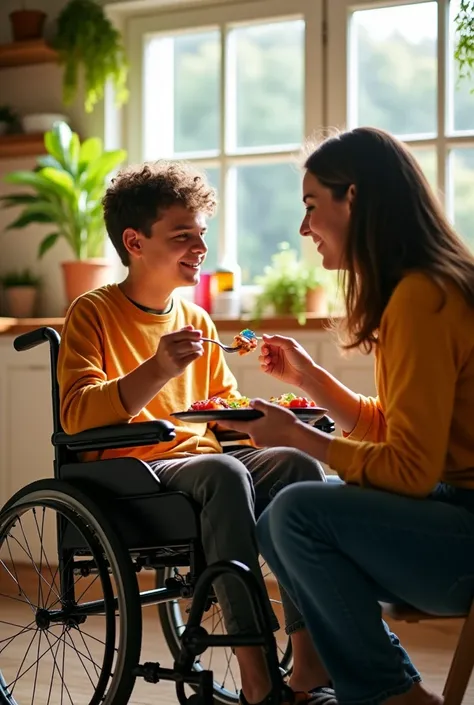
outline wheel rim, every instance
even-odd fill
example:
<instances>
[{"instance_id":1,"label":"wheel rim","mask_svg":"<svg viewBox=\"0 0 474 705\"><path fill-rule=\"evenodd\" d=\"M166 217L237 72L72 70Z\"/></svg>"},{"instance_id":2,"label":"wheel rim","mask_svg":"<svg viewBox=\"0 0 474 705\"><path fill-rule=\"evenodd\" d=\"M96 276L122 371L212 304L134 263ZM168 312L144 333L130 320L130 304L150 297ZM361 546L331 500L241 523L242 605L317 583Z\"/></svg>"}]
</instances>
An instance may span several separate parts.
<instances>
[{"instance_id":1,"label":"wheel rim","mask_svg":"<svg viewBox=\"0 0 474 705\"><path fill-rule=\"evenodd\" d=\"M237 661L230 647L223 647L215 648L209 647L194 663L194 670L213 670L214 680L214 697L216 701L228 704L239 702L240 679ZM175 648L180 648L180 637L185 628L190 601L181 599L168 602L165 606L170 626ZM290 673L292 660L291 643L283 628L275 634L281 671L284 677ZM281 626L283 623L283 614L281 600L276 583L265 561L261 559L261 566L272 606ZM201 625L211 634L226 634L220 605L215 601L208 611L204 613ZM165 579L182 576L178 579L184 579L178 568L166 568L165 573Z\"/></svg>"},{"instance_id":2,"label":"wheel rim","mask_svg":"<svg viewBox=\"0 0 474 705\"><path fill-rule=\"evenodd\" d=\"M41 691L45 705L55 703L81 705L97 705L112 702L117 685L114 673L120 671L120 649L116 647L117 629L114 600L114 589L109 570L114 578L119 604L124 602L120 582L115 580L113 556L93 529L94 517L84 518L86 511L79 503L76 508L71 497L66 500L58 492L55 496L31 496L6 511L0 518L0 599L8 605L14 618L1 620L2 632L8 635L0 640L0 700L11 705L34 701ZM57 521L68 531L76 531L82 547L80 553L69 553L61 566L58 560ZM90 615L82 622L74 612L75 606L96 599L104 599L104 609L101 615ZM80 687L71 692L66 681L70 673L76 682L78 671L81 676ZM74 601L66 590L64 576L69 576L74 586ZM14 665L8 657L9 652L21 654ZM50 620L59 609L64 617L58 622ZM105 629L105 635L101 638L97 624L100 619ZM124 621L119 619L120 631Z\"/></svg>"}]
</instances>

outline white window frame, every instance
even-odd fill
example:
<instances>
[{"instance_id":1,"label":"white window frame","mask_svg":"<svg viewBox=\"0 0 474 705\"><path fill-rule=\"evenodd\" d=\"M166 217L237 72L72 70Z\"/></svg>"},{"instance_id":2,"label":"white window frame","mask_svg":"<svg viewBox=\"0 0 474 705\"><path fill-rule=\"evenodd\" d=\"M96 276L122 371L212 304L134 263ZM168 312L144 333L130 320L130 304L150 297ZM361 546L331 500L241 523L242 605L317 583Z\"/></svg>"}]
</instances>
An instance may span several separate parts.
<instances>
[{"instance_id":1,"label":"white window frame","mask_svg":"<svg viewBox=\"0 0 474 705\"><path fill-rule=\"evenodd\" d=\"M449 19L449 10L450 0L437 0L438 33L437 42L437 136L415 139L405 135L402 140L412 148L434 148L437 156L437 184L438 196L449 217L454 220L453 180L450 173L451 166L450 151L457 147L474 147L474 130L454 133L450 131L450 117L452 88L455 78L449 70L453 49ZM342 129L355 127L350 114L351 89L350 76L350 16L354 11L428 2L433 0L364 0L357 2L350 0L330 1L327 6L327 23L328 31L327 54L327 118L330 124ZM341 77L339 82L330 79L332 74Z\"/></svg>"},{"instance_id":2,"label":"white window frame","mask_svg":"<svg viewBox=\"0 0 474 705\"><path fill-rule=\"evenodd\" d=\"M218 257L220 261L236 261L237 247L236 219L232 207L232 199L226 197L234 187L230 180L235 172L232 167L239 165L293 162L301 145L288 145L280 150L268 148L229 149L227 137L229 125L229 103L231 99L232 84L228 79L229 74L227 40L229 30L235 26L294 19L303 19L305 23L304 92L304 137L309 137L319 131L324 122L323 106L324 102L324 0L253 0L249 2L226 2L205 7L198 7L194 4L184 8L178 3L177 7L158 8L151 14L129 17L125 23L126 42L129 55L133 58L130 74L131 99L125 110L124 140L129 163L143 162L144 108L144 49L147 35L161 35L165 37L183 32L204 30L208 28L221 29L221 127L219 155L186 155L185 159L205 168L220 167ZM318 261L314 246L303 238L302 245L302 256L313 261Z\"/></svg>"}]
</instances>

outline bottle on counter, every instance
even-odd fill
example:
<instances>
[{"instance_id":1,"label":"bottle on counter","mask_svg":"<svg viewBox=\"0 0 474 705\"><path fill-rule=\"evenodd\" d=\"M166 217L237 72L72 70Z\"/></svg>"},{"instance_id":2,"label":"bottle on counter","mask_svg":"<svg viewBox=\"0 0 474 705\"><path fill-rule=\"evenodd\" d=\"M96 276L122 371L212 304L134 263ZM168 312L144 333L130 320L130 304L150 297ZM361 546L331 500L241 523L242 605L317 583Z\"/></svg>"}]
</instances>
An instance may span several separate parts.
<instances>
[{"instance_id":1,"label":"bottle on counter","mask_svg":"<svg viewBox=\"0 0 474 705\"><path fill-rule=\"evenodd\" d=\"M228 263L223 261L217 268L213 276L215 281L214 288L213 306L212 310L213 314L221 316L238 317L240 313L241 267L236 263Z\"/></svg>"}]
</instances>

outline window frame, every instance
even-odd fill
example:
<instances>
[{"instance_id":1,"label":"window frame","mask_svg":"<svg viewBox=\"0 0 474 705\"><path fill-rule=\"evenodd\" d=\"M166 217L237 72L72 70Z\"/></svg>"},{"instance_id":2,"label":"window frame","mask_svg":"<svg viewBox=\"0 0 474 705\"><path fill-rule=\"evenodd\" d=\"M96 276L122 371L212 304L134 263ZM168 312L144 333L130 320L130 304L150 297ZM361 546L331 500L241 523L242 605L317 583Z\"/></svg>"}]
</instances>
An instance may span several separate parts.
<instances>
[{"instance_id":1,"label":"window frame","mask_svg":"<svg viewBox=\"0 0 474 705\"><path fill-rule=\"evenodd\" d=\"M416 4L437 1L437 133L434 137L418 138L403 137L403 141L412 148L435 148L437 166L436 183L438 196L450 219L454 222L454 202L451 151L458 147L474 147L474 129L464 132L451 132L449 117L453 84L453 77L450 71L453 48L451 40L449 20L451 0L363 0L359 2L352 0L338 0L327 4L328 41L327 46L327 66L343 78L338 85L328 79L327 104L327 119L329 124L336 125L342 129L351 129L356 125L351 122L350 111L351 90L349 70L349 59L351 51L350 32L350 16L354 11Z\"/></svg>"},{"instance_id":2,"label":"window frame","mask_svg":"<svg viewBox=\"0 0 474 705\"><path fill-rule=\"evenodd\" d=\"M186 155L186 159L201 167L220 167L218 261L237 261L237 240L235 211L229 197L233 188L236 197L235 186L232 182L232 166L255 165L274 163L293 163L300 145L290 145L282 150L270 148L228 149L227 131L228 125L228 95L230 87L227 80L228 70L227 42L229 30L236 26L297 19L303 19L305 23L304 46L304 79L303 134L304 140L316 134L324 123L324 0L252 0L252 2L227 2L212 6L200 7L193 5L185 8L178 5L165 8L156 8L154 12L128 18L125 22L126 43L129 55L134 57L130 72L130 101L125 110L124 140L129 162L134 163L143 161L145 120L144 107L144 48L146 36L152 34L166 36L209 29L221 29L221 62L220 95L221 121L219 155L214 157ZM305 238L301 250L303 257L317 262L317 252Z\"/></svg>"}]
</instances>

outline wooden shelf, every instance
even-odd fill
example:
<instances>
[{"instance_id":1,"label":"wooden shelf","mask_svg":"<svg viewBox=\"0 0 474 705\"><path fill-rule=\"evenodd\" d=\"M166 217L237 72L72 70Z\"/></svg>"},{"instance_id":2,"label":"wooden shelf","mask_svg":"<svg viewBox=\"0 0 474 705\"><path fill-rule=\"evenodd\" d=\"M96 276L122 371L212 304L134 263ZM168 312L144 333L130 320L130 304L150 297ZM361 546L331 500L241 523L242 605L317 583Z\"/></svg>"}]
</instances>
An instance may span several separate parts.
<instances>
[{"instance_id":1,"label":"wooden shelf","mask_svg":"<svg viewBox=\"0 0 474 705\"><path fill-rule=\"evenodd\" d=\"M57 52L53 49L42 39L22 42L16 42L0 45L0 69L12 67L32 65L46 63L53 63L57 61L58 57Z\"/></svg>"},{"instance_id":2,"label":"wooden shelf","mask_svg":"<svg viewBox=\"0 0 474 705\"><path fill-rule=\"evenodd\" d=\"M46 154L46 150L44 144L44 136L41 132L36 134L0 135L0 159L33 156L38 156L42 154Z\"/></svg>"}]
</instances>

